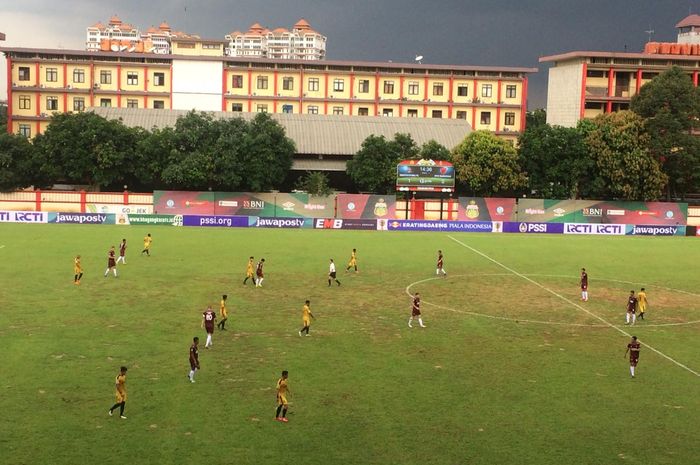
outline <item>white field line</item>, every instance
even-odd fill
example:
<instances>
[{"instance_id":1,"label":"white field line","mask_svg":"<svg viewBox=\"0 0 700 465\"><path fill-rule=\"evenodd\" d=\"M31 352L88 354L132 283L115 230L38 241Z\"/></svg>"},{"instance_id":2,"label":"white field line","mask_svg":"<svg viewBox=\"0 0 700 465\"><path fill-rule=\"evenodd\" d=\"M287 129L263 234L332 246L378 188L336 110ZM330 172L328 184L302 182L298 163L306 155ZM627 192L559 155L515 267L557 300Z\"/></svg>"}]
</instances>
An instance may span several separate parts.
<instances>
[{"instance_id":1,"label":"white field line","mask_svg":"<svg viewBox=\"0 0 700 465\"><path fill-rule=\"evenodd\" d=\"M464 243L450 235L447 235L450 239L504 269L525 280L535 285L545 291L555 296L584 312L597 319L606 325L624 335L631 338L630 334L624 330L614 325L598 315L588 310L577 303L537 282L487 255L480 251ZM700 378L700 373L699 373L672 358L651 346L639 340L639 342L650 350Z\"/></svg>"},{"instance_id":2,"label":"white field line","mask_svg":"<svg viewBox=\"0 0 700 465\"><path fill-rule=\"evenodd\" d=\"M6 246L4 245L0 245L0 249L4 248Z\"/></svg>"},{"instance_id":3,"label":"white field line","mask_svg":"<svg viewBox=\"0 0 700 465\"><path fill-rule=\"evenodd\" d=\"M535 320L526 319L493 315L466 310L457 309L439 304L436 304L426 300L422 300L421 303L455 313L464 314L503 321L512 321L518 323L522 323L552 325L578 327L601 328L607 328L608 324L590 324ZM654 327L661 327L684 326L696 324L700 323L700 319L686 322L675 323L643 324L643 328ZM479 273L477 274L458 274L460 275L453 274L449 275L454 278L467 276L478 277L513 276L513 273ZM431 277L411 283L405 288L405 292L410 298L413 295L411 289L416 285L431 281L439 280L444 278L438 277ZM571 276L563 275L548 275L540 274L538 275L526 275L530 276L572 278ZM599 278L598 281L616 281ZM635 284L624 281L619 281L624 283ZM653 287L651 284L647 286Z\"/></svg>"}]
</instances>

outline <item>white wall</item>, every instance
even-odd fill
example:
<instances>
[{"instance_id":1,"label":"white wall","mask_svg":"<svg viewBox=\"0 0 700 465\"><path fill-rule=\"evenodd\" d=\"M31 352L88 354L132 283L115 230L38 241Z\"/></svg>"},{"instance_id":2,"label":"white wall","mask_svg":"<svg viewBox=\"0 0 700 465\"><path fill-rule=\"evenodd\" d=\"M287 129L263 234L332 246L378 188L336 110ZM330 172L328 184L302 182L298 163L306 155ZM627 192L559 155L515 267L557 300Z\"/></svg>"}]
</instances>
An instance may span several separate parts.
<instances>
[{"instance_id":1,"label":"white wall","mask_svg":"<svg viewBox=\"0 0 700 465\"><path fill-rule=\"evenodd\" d=\"M581 96L583 80L582 78L583 64L580 60L564 63L558 63L549 69L548 80L547 109L547 123L554 125L558 125L568 127L574 127L580 118L581 110Z\"/></svg>"},{"instance_id":2,"label":"white wall","mask_svg":"<svg viewBox=\"0 0 700 465\"><path fill-rule=\"evenodd\" d=\"M173 109L183 110L222 111L223 61L202 61L173 59L173 80L172 87Z\"/></svg>"}]
</instances>

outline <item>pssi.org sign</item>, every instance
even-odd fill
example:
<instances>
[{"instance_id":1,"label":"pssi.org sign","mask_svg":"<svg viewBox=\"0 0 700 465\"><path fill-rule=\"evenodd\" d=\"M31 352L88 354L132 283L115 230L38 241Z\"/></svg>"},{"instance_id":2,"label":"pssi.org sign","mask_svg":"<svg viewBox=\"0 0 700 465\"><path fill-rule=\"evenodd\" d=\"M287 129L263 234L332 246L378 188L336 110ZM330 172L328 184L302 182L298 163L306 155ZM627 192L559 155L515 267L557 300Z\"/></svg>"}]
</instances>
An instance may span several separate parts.
<instances>
[{"instance_id":1,"label":"pssi.org sign","mask_svg":"<svg viewBox=\"0 0 700 465\"><path fill-rule=\"evenodd\" d=\"M564 234L578 234L601 235L625 235L625 225L621 224L603 224L581 223L565 223L564 230Z\"/></svg>"}]
</instances>

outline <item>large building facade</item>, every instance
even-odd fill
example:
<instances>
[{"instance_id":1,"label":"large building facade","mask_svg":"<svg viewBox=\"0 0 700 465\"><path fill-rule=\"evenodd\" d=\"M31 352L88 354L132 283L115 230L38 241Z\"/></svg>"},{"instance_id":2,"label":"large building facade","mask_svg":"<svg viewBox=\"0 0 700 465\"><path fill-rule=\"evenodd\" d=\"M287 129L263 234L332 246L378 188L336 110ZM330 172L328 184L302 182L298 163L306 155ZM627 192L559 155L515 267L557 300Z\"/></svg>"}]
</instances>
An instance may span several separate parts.
<instances>
[{"instance_id":1,"label":"large building facade","mask_svg":"<svg viewBox=\"0 0 700 465\"><path fill-rule=\"evenodd\" d=\"M289 30L282 28L270 30L257 23L251 26L247 32L234 31L224 37L227 42L226 55L239 57L281 59L308 60L321 60L325 58L327 37L313 30L307 20L301 19Z\"/></svg>"},{"instance_id":2,"label":"large building facade","mask_svg":"<svg viewBox=\"0 0 700 465\"><path fill-rule=\"evenodd\" d=\"M438 118L462 120L476 130L488 130L514 142L524 128L527 98L528 74L537 71L531 68L517 68L361 62L254 59L221 56L225 42L185 38L173 41L171 54L112 52L95 53L82 51L11 48L0 49L8 60L8 131L32 137L44 131L53 113L82 111L90 107L144 108L238 112L257 112L409 118Z\"/></svg>"},{"instance_id":3,"label":"large building facade","mask_svg":"<svg viewBox=\"0 0 700 465\"><path fill-rule=\"evenodd\" d=\"M539 61L545 63L552 63L549 73L547 103L547 122L551 124L572 127L581 119L592 118L601 114L629 109L632 97L638 93L641 87L658 75L674 66L682 67L697 87L700 67L700 15L691 15L678 24L678 41L674 43L647 43L644 53L575 51L556 55L542 57Z\"/></svg>"}]
</instances>

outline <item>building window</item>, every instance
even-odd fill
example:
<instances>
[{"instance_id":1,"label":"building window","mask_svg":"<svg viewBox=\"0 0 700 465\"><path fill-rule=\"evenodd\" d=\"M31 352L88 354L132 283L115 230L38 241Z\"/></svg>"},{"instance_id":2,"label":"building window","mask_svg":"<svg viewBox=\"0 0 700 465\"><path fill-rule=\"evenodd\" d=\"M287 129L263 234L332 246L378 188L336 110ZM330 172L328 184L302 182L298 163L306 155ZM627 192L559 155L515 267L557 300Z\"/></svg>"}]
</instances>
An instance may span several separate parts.
<instances>
[{"instance_id":1,"label":"building window","mask_svg":"<svg viewBox=\"0 0 700 465\"><path fill-rule=\"evenodd\" d=\"M392 117L393 115L393 109L389 108L386 108L382 110L382 116L388 117Z\"/></svg>"},{"instance_id":2,"label":"building window","mask_svg":"<svg viewBox=\"0 0 700 465\"><path fill-rule=\"evenodd\" d=\"M368 93L369 91L370 81L368 80L359 80L358 85L358 92L361 93Z\"/></svg>"},{"instance_id":3,"label":"building window","mask_svg":"<svg viewBox=\"0 0 700 465\"><path fill-rule=\"evenodd\" d=\"M517 87L514 85L507 85L506 88L506 98L516 98L517 94Z\"/></svg>"},{"instance_id":4,"label":"building window","mask_svg":"<svg viewBox=\"0 0 700 465\"><path fill-rule=\"evenodd\" d=\"M57 82L58 78L57 74L58 76L57 68L46 68L46 81L49 82Z\"/></svg>"},{"instance_id":5,"label":"building window","mask_svg":"<svg viewBox=\"0 0 700 465\"><path fill-rule=\"evenodd\" d=\"M138 108L138 100L136 99L127 99L127 108Z\"/></svg>"},{"instance_id":6,"label":"building window","mask_svg":"<svg viewBox=\"0 0 700 465\"><path fill-rule=\"evenodd\" d=\"M164 86L165 84L165 74L161 72L157 72L155 73L154 74L154 86Z\"/></svg>"},{"instance_id":7,"label":"building window","mask_svg":"<svg viewBox=\"0 0 700 465\"><path fill-rule=\"evenodd\" d=\"M482 91L481 93L482 97L492 97L492 85L490 84L483 84L482 87Z\"/></svg>"},{"instance_id":8,"label":"building window","mask_svg":"<svg viewBox=\"0 0 700 465\"><path fill-rule=\"evenodd\" d=\"M418 95L419 93L419 83L416 81L410 81L408 84L408 94L411 95Z\"/></svg>"},{"instance_id":9,"label":"building window","mask_svg":"<svg viewBox=\"0 0 700 465\"><path fill-rule=\"evenodd\" d=\"M443 83L434 83L433 86L433 95L436 96L442 96L444 92L444 88Z\"/></svg>"},{"instance_id":10,"label":"building window","mask_svg":"<svg viewBox=\"0 0 700 465\"><path fill-rule=\"evenodd\" d=\"M268 111L268 105L266 104L257 104L256 111L259 113L267 113Z\"/></svg>"},{"instance_id":11,"label":"building window","mask_svg":"<svg viewBox=\"0 0 700 465\"><path fill-rule=\"evenodd\" d=\"M418 116L418 110L416 109L408 109L407 112L407 116L410 118L417 118Z\"/></svg>"},{"instance_id":12,"label":"building window","mask_svg":"<svg viewBox=\"0 0 700 465\"><path fill-rule=\"evenodd\" d=\"M333 111L333 115L342 115L344 114L344 110L343 107L334 106L332 110Z\"/></svg>"},{"instance_id":13,"label":"building window","mask_svg":"<svg viewBox=\"0 0 700 465\"><path fill-rule=\"evenodd\" d=\"M28 67L19 67L18 76L19 80L22 81L29 81L30 79L30 68Z\"/></svg>"},{"instance_id":14,"label":"building window","mask_svg":"<svg viewBox=\"0 0 700 465\"><path fill-rule=\"evenodd\" d=\"M334 79L333 86L333 90L337 92L341 92L344 91L344 80L342 79L336 78L338 79Z\"/></svg>"},{"instance_id":15,"label":"building window","mask_svg":"<svg viewBox=\"0 0 700 465\"><path fill-rule=\"evenodd\" d=\"M461 97L467 97L468 95L468 85L459 85L457 88L457 95Z\"/></svg>"},{"instance_id":16,"label":"building window","mask_svg":"<svg viewBox=\"0 0 700 465\"><path fill-rule=\"evenodd\" d=\"M368 108L364 107L359 107L358 110L358 116L367 116L369 115L369 111Z\"/></svg>"},{"instance_id":17,"label":"building window","mask_svg":"<svg viewBox=\"0 0 700 465\"><path fill-rule=\"evenodd\" d=\"M111 71L107 70L101 70L100 73L100 84L111 84L112 80Z\"/></svg>"},{"instance_id":18,"label":"building window","mask_svg":"<svg viewBox=\"0 0 700 465\"><path fill-rule=\"evenodd\" d=\"M104 98L100 99L100 107L111 107L111 99L107 98Z\"/></svg>"},{"instance_id":19,"label":"building window","mask_svg":"<svg viewBox=\"0 0 700 465\"><path fill-rule=\"evenodd\" d=\"M294 89L294 78L292 77L284 77L283 80L283 90L287 90L290 91Z\"/></svg>"},{"instance_id":20,"label":"building window","mask_svg":"<svg viewBox=\"0 0 700 465\"><path fill-rule=\"evenodd\" d=\"M319 78L309 78L308 85L308 90L311 91L318 91L319 89Z\"/></svg>"},{"instance_id":21,"label":"building window","mask_svg":"<svg viewBox=\"0 0 700 465\"><path fill-rule=\"evenodd\" d=\"M19 124L19 134L25 137L30 138L31 136L31 126L28 124Z\"/></svg>"},{"instance_id":22,"label":"building window","mask_svg":"<svg viewBox=\"0 0 700 465\"><path fill-rule=\"evenodd\" d=\"M56 111L58 110L58 98L56 97L47 97L46 100L46 106L47 110L51 110Z\"/></svg>"},{"instance_id":23,"label":"building window","mask_svg":"<svg viewBox=\"0 0 700 465\"><path fill-rule=\"evenodd\" d=\"M230 109L234 112L242 112L243 110L243 104L241 103L232 103L232 108Z\"/></svg>"},{"instance_id":24,"label":"building window","mask_svg":"<svg viewBox=\"0 0 700 465\"><path fill-rule=\"evenodd\" d=\"M393 94L394 92L394 81L384 81L384 86L383 84L385 94Z\"/></svg>"},{"instance_id":25,"label":"building window","mask_svg":"<svg viewBox=\"0 0 700 465\"><path fill-rule=\"evenodd\" d=\"M232 88L237 88L235 89L243 88L243 75L232 75Z\"/></svg>"},{"instance_id":26,"label":"building window","mask_svg":"<svg viewBox=\"0 0 700 465\"><path fill-rule=\"evenodd\" d=\"M31 109L31 97L27 95L20 95L19 98L19 109L24 109L26 110Z\"/></svg>"},{"instance_id":27,"label":"building window","mask_svg":"<svg viewBox=\"0 0 700 465\"><path fill-rule=\"evenodd\" d=\"M314 105L310 105L309 107L308 105L308 114L318 114L319 110L319 107Z\"/></svg>"},{"instance_id":28,"label":"building window","mask_svg":"<svg viewBox=\"0 0 700 465\"><path fill-rule=\"evenodd\" d=\"M462 119L466 120L467 118L467 111L457 111L456 114L456 118L458 119Z\"/></svg>"},{"instance_id":29,"label":"building window","mask_svg":"<svg viewBox=\"0 0 700 465\"><path fill-rule=\"evenodd\" d=\"M85 101L83 97L75 97L73 101L73 110L76 111L83 111L85 108Z\"/></svg>"},{"instance_id":30,"label":"building window","mask_svg":"<svg viewBox=\"0 0 700 465\"><path fill-rule=\"evenodd\" d=\"M73 72L73 82L76 83L84 83L85 81L85 71L82 69L74 69Z\"/></svg>"},{"instance_id":31,"label":"building window","mask_svg":"<svg viewBox=\"0 0 700 465\"><path fill-rule=\"evenodd\" d=\"M138 73L134 72L127 72L127 85L138 85Z\"/></svg>"},{"instance_id":32,"label":"building window","mask_svg":"<svg viewBox=\"0 0 700 465\"><path fill-rule=\"evenodd\" d=\"M505 120L504 125L507 126L514 126L515 124L515 113L513 112L506 112L505 115Z\"/></svg>"},{"instance_id":33,"label":"building window","mask_svg":"<svg viewBox=\"0 0 700 465\"><path fill-rule=\"evenodd\" d=\"M286 104L282 106L282 111L283 113L292 114L293 112L293 105Z\"/></svg>"},{"instance_id":34,"label":"building window","mask_svg":"<svg viewBox=\"0 0 700 465\"><path fill-rule=\"evenodd\" d=\"M442 118L442 110L432 110L432 118Z\"/></svg>"},{"instance_id":35,"label":"building window","mask_svg":"<svg viewBox=\"0 0 700 465\"><path fill-rule=\"evenodd\" d=\"M491 112L481 112L480 115L480 123L483 125L490 125L491 123Z\"/></svg>"},{"instance_id":36,"label":"building window","mask_svg":"<svg viewBox=\"0 0 700 465\"><path fill-rule=\"evenodd\" d=\"M164 101L162 100L154 100L153 103L153 108L156 109L163 109L165 108Z\"/></svg>"},{"instance_id":37,"label":"building window","mask_svg":"<svg viewBox=\"0 0 700 465\"><path fill-rule=\"evenodd\" d=\"M259 89L268 89L268 77L266 76L258 76L257 79L257 84L256 88Z\"/></svg>"}]
</instances>

